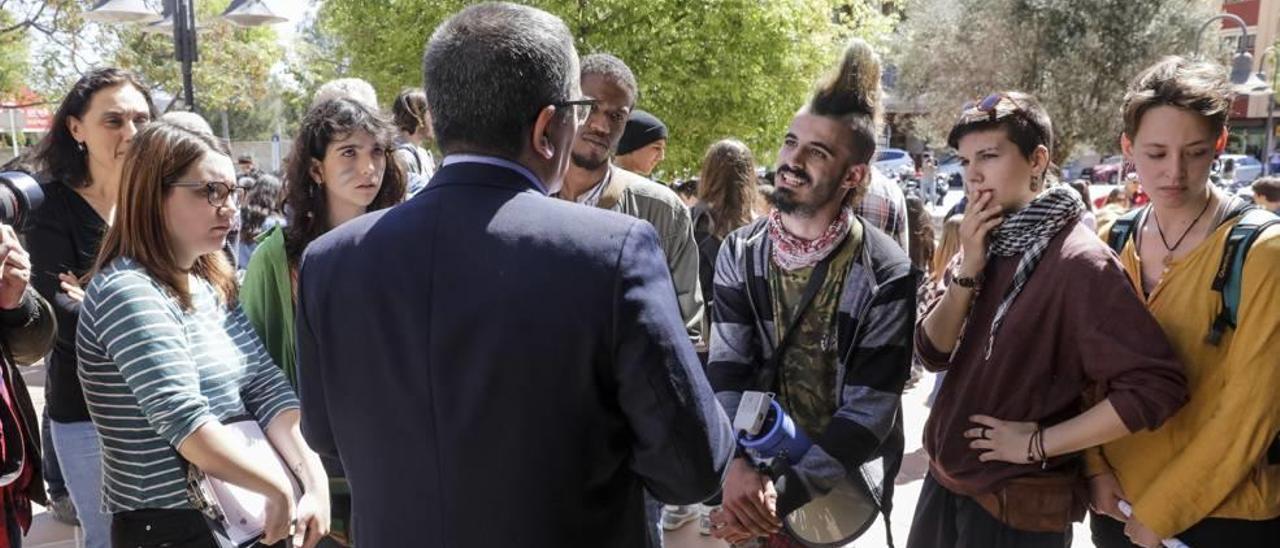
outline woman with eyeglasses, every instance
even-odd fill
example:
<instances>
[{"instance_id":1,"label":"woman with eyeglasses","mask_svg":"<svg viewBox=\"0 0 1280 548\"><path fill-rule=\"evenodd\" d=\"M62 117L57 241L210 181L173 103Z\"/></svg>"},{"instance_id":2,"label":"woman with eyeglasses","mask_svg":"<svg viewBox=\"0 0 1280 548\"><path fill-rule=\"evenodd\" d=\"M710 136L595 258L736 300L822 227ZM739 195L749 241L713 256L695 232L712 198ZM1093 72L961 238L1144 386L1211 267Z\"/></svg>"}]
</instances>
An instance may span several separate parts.
<instances>
[{"instance_id":1,"label":"woman with eyeglasses","mask_svg":"<svg viewBox=\"0 0 1280 548\"><path fill-rule=\"evenodd\" d=\"M928 369L948 372L925 427L925 445L930 461L907 546L912 547L987 546L1041 547L1070 545L1071 522L1083 519L1085 501L1079 451L1137 431L1156 428L1186 400L1185 378L1170 346L1106 245L1079 222L1081 198L1066 185L1049 185L1046 177L1053 145L1051 120L1033 97L1019 92L996 93L964 108L947 141L961 157L969 206L960 226L961 254L954 262L941 299L917 321L916 354Z\"/></svg>"},{"instance_id":2,"label":"woman with eyeglasses","mask_svg":"<svg viewBox=\"0 0 1280 548\"><path fill-rule=\"evenodd\" d=\"M87 287L77 337L82 382L90 414L103 446L104 508L112 514L112 546L219 547L227 541L225 525L202 512L189 479L193 470L262 495L266 500L264 544L272 545L292 536L312 547L328 529L328 485L320 459L300 437L298 400L236 304L238 289L233 268L222 250L242 196L227 148L213 136L157 121L139 133L124 160L116 220L106 234ZM255 421L288 468L246 456L229 425L240 420ZM302 496L296 500L289 474L301 484Z\"/></svg>"},{"instance_id":3,"label":"woman with eyeglasses","mask_svg":"<svg viewBox=\"0 0 1280 548\"><path fill-rule=\"evenodd\" d=\"M1224 66L1170 56L1143 71L1129 86L1123 104L1122 151L1133 163L1151 201L1115 223L1106 237L1116 245L1130 285L1139 292L1186 367L1191 401L1156 431L1120 439L1089 453L1093 541L1098 547L1155 546L1172 536L1191 546L1274 547L1280 544L1280 359L1276 351L1280 341L1280 218L1210 184L1212 164L1228 142L1227 126L1234 94ZM1120 508L1120 501L1131 503L1131 517ZM1127 238L1115 233L1128 223Z\"/></svg>"},{"instance_id":4,"label":"woman with eyeglasses","mask_svg":"<svg viewBox=\"0 0 1280 548\"><path fill-rule=\"evenodd\" d=\"M393 156L396 131L391 123L360 102L340 97L317 105L306 114L295 140L286 173L285 202L287 224L270 229L259 238L260 244L251 257L244 278L241 306L275 363L282 368L288 381L296 387L294 323L297 271L305 247L326 232L367 212L387 208L402 202L406 191L407 176ZM325 461L333 478L334 535L341 541L349 537L349 498L339 462Z\"/></svg>"},{"instance_id":5,"label":"woman with eyeglasses","mask_svg":"<svg viewBox=\"0 0 1280 548\"><path fill-rule=\"evenodd\" d=\"M147 88L134 73L115 68L100 68L85 74L70 90L55 113L50 131L35 150L34 162L52 181L44 186L45 202L32 215L26 237L32 263L33 286L53 307L59 330L54 348L46 360L47 373L45 392L49 428L58 463L84 532L86 548L106 548L109 544L110 516L102 512L101 451L77 374L76 331L84 293L79 279L92 268L103 235L114 220L123 160L137 132L157 115Z\"/></svg>"}]
</instances>

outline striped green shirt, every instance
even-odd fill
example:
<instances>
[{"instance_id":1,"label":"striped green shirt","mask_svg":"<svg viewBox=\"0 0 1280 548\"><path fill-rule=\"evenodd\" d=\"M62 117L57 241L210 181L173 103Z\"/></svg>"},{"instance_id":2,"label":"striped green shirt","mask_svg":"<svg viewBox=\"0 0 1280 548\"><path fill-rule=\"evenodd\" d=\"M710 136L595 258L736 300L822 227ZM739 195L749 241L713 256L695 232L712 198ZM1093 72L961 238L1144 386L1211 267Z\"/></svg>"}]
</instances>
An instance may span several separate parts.
<instances>
[{"instance_id":1,"label":"striped green shirt","mask_svg":"<svg viewBox=\"0 0 1280 548\"><path fill-rule=\"evenodd\" d=\"M179 304L132 259L118 257L94 277L86 291L77 334L79 372L90 414L101 439L103 462L103 508L110 513L151 508L191 508L186 491L186 465L175 449L205 422L252 414L264 428L282 411L298 407L298 401L279 368L275 366L239 307L224 307L212 285L193 276L190 280L194 310L183 313Z\"/></svg>"}]
</instances>

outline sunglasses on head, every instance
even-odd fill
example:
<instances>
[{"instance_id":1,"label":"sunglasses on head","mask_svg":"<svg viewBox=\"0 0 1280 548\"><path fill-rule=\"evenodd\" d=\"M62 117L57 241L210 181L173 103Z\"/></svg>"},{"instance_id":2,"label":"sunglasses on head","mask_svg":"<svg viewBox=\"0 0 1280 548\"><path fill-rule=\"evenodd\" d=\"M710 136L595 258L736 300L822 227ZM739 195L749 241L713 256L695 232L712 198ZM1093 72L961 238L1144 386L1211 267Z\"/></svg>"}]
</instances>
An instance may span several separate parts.
<instances>
[{"instance_id":1,"label":"sunglasses on head","mask_svg":"<svg viewBox=\"0 0 1280 548\"><path fill-rule=\"evenodd\" d=\"M989 95L979 101L967 101L962 108L961 117L962 121L967 122L979 121L985 117L988 121L993 122L1012 114L1024 112L1022 106L1012 97L1004 93L997 92ZM1002 110L1001 105L1007 101L1010 106Z\"/></svg>"}]
</instances>

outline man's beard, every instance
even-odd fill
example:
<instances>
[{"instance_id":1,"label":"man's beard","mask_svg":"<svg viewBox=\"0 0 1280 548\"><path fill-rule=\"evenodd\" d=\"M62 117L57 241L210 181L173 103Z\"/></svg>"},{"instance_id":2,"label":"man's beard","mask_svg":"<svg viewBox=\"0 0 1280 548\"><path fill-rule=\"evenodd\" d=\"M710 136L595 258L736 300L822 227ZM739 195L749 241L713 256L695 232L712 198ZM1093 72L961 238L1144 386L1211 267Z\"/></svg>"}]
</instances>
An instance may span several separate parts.
<instances>
[{"instance_id":1,"label":"man's beard","mask_svg":"<svg viewBox=\"0 0 1280 548\"><path fill-rule=\"evenodd\" d=\"M809 218L815 215L818 210L835 200L844 198L838 180L814 182L812 177L806 172L785 167L778 168L776 175L780 177L783 173L788 173L794 178L802 180L810 190L809 200L803 202L799 199L795 190L779 185L775 185L774 206L781 213L797 217Z\"/></svg>"},{"instance_id":2,"label":"man's beard","mask_svg":"<svg viewBox=\"0 0 1280 548\"><path fill-rule=\"evenodd\" d=\"M609 159L609 155L605 154L598 158L594 158L574 152L571 152L570 158L574 166L581 168L588 171L593 171L603 166Z\"/></svg>"}]
</instances>

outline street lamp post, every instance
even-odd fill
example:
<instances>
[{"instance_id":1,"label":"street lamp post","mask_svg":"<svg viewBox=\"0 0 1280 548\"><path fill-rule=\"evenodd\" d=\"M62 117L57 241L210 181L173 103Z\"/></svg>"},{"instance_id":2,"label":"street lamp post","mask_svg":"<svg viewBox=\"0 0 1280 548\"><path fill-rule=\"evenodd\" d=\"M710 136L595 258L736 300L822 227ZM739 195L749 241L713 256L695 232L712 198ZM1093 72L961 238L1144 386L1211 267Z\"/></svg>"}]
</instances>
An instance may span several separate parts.
<instances>
[{"instance_id":1,"label":"street lamp post","mask_svg":"<svg viewBox=\"0 0 1280 548\"><path fill-rule=\"evenodd\" d=\"M1253 70L1253 56L1249 52L1246 44L1249 34L1246 22L1238 16L1230 13L1221 13L1207 19L1198 30L1195 46L1195 52L1198 56L1204 33L1211 24L1220 20L1230 20L1238 25L1241 30L1241 36L1237 44L1236 53L1233 57L1231 67L1230 80L1235 86L1237 92L1245 95L1254 94L1267 88L1266 84L1255 76Z\"/></svg>"},{"instance_id":2,"label":"street lamp post","mask_svg":"<svg viewBox=\"0 0 1280 548\"><path fill-rule=\"evenodd\" d=\"M85 14L84 18L101 23L151 23L161 20L143 31L164 31L166 25L171 24L175 50L175 58L181 65L183 88L183 102L188 110L195 110L195 101L192 72L194 63L198 61L197 34L194 0L164 0L164 13L163 17L147 6L144 0L102 0ZM233 0L221 17L241 26L254 26L287 22L287 18L277 15L264 0Z\"/></svg>"},{"instance_id":3,"label":"street lamp post","mask_svg":"<svg viewBox=\"0 0 1280 548\"><path fill-rule=\"evenodd\" d=\"M198 59L198 52L196 40L195 19L193 0L167 0L167 3L172 5L172 10L174 25L173 33L176 59L180 62L182 75L184 94L184 102L188 110L194 111L196 107L193 83L193 65Z\"/></svg>"},{"instance_id":4,"label":"street lamp post","mask_svg":"<svg viewBox=\"0 0 1280 548\"><path fill-rule=\"evenodd\" d=\"M1275 95L1275 88L1276 76L1280 69L1280 58L1277 54L1276 45L1272 45L1264 51L1260 60L1260 69L1264 66L1269 54L1271 58L1272 64L1271 88L1267 94L1267 103L1266 142L1263 163L1263 175L1271 175L1271 158L1275 150L1275 136L1274 111L1276 106Z\"/></svg>"}]
</instances>

